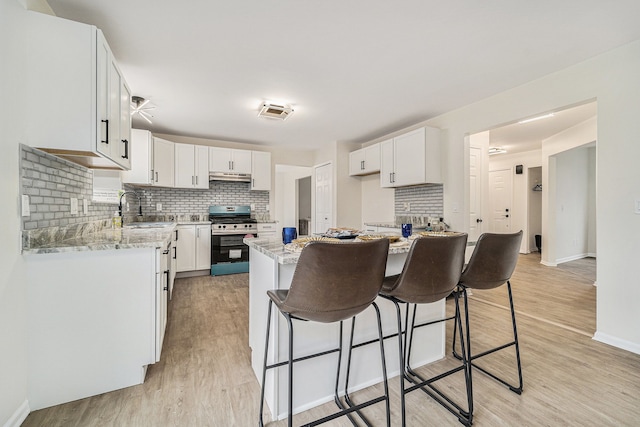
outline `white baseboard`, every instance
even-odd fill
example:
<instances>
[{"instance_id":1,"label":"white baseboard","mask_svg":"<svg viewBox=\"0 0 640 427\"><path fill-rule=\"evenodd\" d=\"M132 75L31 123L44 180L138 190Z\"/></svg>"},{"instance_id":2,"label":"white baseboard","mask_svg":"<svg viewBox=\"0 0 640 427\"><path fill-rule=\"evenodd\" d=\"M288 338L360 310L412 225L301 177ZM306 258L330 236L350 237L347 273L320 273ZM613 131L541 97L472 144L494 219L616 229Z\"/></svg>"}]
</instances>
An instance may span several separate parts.
<instances>
[{"instance_id":1,"label":"white baseboard","mask_svg":"<svg viewBox=\"0 0 640 427\"><path fill-rule=\"evenodd\" d=\"M29 414L30 410L28 400L25 400L9 419L4 425L3 427L19 427L25 420Z\"/></svg>"},{"instance_id":2,"label":"white baseboard","mask_svg":"<svg viewBox=\"0 0 640 427\"><path fill-rule=\"evenodd\" d=\"M600 342L638 354L640 354L640 344L627 341L598 331L594 334L593 339Z\"/></svg>"},{"instance_id":3,"label":"white baseboard","mask_svg":"<svg viewBox=\"0 0 640 427\"><path fill-rule=\"evenodd\" d=\"M589 257L589 254L584 253L582 254L574 255L556 260L556 264L560 264L585 258Z\"/></svg>"},{"instance_id":4,"label":"white baseboard","mask_svg":"<svg viewBox=\"0 0 640 427\"><path fill-rule=\"evenodd\" d=\"M545 261L541 260L540 263L541 264L548 267L557 267L557 264L555 263Z\"/></svg>"}]
</instances>

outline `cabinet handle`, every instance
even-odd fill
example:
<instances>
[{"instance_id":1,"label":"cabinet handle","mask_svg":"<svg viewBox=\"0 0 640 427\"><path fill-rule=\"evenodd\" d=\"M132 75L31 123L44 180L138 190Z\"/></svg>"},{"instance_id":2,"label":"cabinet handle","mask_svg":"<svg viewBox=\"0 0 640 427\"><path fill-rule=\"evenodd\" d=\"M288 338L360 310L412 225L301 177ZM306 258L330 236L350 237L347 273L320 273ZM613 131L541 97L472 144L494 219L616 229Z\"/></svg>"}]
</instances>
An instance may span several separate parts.
<instances>
[{"instance_id":1,"label":"cabinet handle","mask_svg":"<svg viewBox=\"0 0 640 427\"><path fill-rule=\"evenodd\" d=\"M229 167L229 171L230 170L234 169L232 167L232 162L230 161L228 163Z\"/></svg>"},{"instance_id":2,"label":"cabinet handle","mask_svg":"<svg viewBox=\"0 0 640 427\"><path fill-rule=\"evenodd\" d=\"M195 176L195 184L198 185L198 176Z\"/></svg>"},{"instance_id":3,"label":"cabinet handle","mask_svg":"<svg viewBox=\"0 0 640 427\"><path fill-rule=\"evenodd\" d=\"M192 176L192 184L193 186L195 182L194 181L194 176Z\"/></svg>"},{"instance_id":4,"label":"cabinet handle","mask_svg":"<svg viewBox=\"0 0 640 427\"><path fill-rule=\"evenodd\" d=\"M163 254L169 254L169 250L167 250L169 249L165 250L164 249Z\"/></svg>"},{"instance_id":5,"label":"cabinet handle","mask_svg":"<svg viewBox=\"0 0 640 427\"><path fill-rule=\"evenodd\" d=\"M125 154L121 156L123 159L127 159L129 158L128 151L128 145L129 143L127 139L122 140L122 141L125 145Z\"/></svg>"},{"instance_id":6,"label":"cabinet handle","mask_svg":"<svg viewBox=\"0 0 640 427\"><path fill-rule=\"evenodd\" d=\"M252 187L255 187L255 179L252 178Z\"/></svg>"},{"instance_id":7,"label":"cabinet handle","mask_svg":"<svg viewBox=\"0 0 640 427\"><path fill-rule=\"evenodd\" d=\"M199 240L200 236L200 228L196 227L196 238L198 238Z\"/></svg>"},{"instance_id":8,"label":"cabinet handle","mask_svg":"<svg viewBox=\"0 0 640 427\"><path fill-rule=\"evenodd\" d=\"M364 160L362 160L361 163L361 170L364 170Z\"/></svg>"},{"instance_id":9,"label":"cabinet handle","mask_svg":"<svg viewBox=\"0 0 640 427\"><path fill-rule=\"evenodd\" d=\"M155 182L158 182L158 173L156 170L155 175Z\"/></svg>"},{"instance_id":10,"label":"cabinet handle","mask_svg":"<svg viewBox=\"0 0 640 427\"><path fill-rule=\"evenodd\" d=\"M178 238L178 229L176 229L175 232L176 234L175 239L177 242Z\"/></svg>"},{"instance_id":11,"label":"cabinet handle","mask_svg":"<svg viewBox=\"0 0 640 427\"><path fill-rule=\"evenodd\" d=\"M106 140L101 140L102 143L109 144L109 121L108 119L105 119L101 120L101 122L106 124Z\"/></svg>"},{"instance_id":12,"label":"cabinet handle","mask_svg":"<svg viewBox=\"0 0 640 427\"><path fill-rule=\"evenodd\" d=\"M174 251L173 259L177 259L177 247L173 246L175 247L173 247Z\"/></svg>"}]
</instances>

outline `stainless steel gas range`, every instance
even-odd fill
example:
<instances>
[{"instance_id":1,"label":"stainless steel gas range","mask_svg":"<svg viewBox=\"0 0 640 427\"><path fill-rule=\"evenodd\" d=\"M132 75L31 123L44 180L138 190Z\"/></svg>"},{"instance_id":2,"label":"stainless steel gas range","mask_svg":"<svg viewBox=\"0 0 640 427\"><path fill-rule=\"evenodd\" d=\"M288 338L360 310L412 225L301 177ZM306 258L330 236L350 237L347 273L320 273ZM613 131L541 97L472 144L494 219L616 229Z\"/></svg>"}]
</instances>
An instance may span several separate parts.
<instances>
[{"instance_id":1,"label":"stainless steel gas range","mask_svg":"<svg viewBox=\"0 0 640 427\"><path fill-rule=\"evenodd\" d=\"M249 251L247 246L242 242L246 236L257 237L257 224L255 219L251 218L251 211L250 206L224 206L214 205L209 207L209 219L212 223L211 256L211 275L219 275L249 272Z\"/></svg>"}]
</instances>

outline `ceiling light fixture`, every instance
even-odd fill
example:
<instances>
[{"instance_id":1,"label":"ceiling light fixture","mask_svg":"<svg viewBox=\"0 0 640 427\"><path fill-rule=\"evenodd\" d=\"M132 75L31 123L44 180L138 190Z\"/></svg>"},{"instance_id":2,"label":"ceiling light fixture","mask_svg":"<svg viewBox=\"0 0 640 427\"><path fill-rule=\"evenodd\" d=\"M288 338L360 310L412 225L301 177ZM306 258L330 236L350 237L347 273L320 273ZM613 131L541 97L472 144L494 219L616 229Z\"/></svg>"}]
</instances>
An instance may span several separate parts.
<instances>
[{"instance_id":1,"label":"ceiling light fixture","mask_svg":"<svg viewBox=\"0 0 640 427\"><path fill-rule=\"evenodd\" d=\"M144 119L150 124L152 124L151 118L154 117L147 111L155 109L155 106L147 106L150 100L146 100L139 96L131 96L132 106L131 114L132 118L136 113L137 114Z\"/></svg>"},{"instance_id":2,"label":"ceiling light fixture","mask_svg":"<svg viewBox=\"0 0 640 427\"><path fill-rule=\"evenodd\" d=\"M288 104L282 105L264 102L261 106L257 117L273 118L276 119L286 120L294 111L292 107Z\"/></svg>"},{"instance_id":3,"label":"ceiling light fixture","mask_svg":"<svg viewBox=\"0 0 640 427\"><path fill-rule=\"evenodd\" d=\"M507 152L506 149L499 147L490 147L488 151L488 153L489 155L502 154Z\"/></svg>"},{"instance_id":4,"label":"ceiling light fixture","mask_svg":"<svg viewBox=\"0 0 640 427\"><path fill-rule=\"evenodd\" d=\"M531 122L547 118L555 116L554 115L554 113L550 113L548 114L547 114L535 117L528 119L522 120L517 123L521 124L527 123Z\"/></svg>"}]
</instances>

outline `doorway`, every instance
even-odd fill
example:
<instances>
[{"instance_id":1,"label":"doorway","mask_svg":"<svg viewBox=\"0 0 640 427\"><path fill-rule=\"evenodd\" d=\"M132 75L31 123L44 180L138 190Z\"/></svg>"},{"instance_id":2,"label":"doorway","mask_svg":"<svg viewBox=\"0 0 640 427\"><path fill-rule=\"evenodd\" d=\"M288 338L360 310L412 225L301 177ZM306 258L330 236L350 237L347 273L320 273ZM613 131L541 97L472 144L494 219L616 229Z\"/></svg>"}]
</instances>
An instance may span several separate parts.
<instances>
[{"instance_id":1,"label":"doorway","mask_svg":"<svg viewBox=\"0 0 640 427\"><path fill-rule=\"evenodd\" d=\"M489 231L495 233L507 233L511 232L512 179L511 174L511 170L507 169L503 169L489 172L489 196L490 220Z\"/></svg>"},{"instance_id":2,"label":"doorway","mask_svg":"<svg viewBox=\"0 0 640 427\"><path fill-rule=\"evenodd\" d=\"M311 167L302 166L284 165L277 164L275 167L276 174L275 179L275 197L274 208L275 206L274 218L277 222L277 235L281 235L282 227L294 227L299 228L299 219L306 218L307 212L311 212L311 203L304 191L304 184L300 185L300 180L308 179L310 184L313 171ZM299 191L302 186L302 195Z\"/></svg>"}]
</instances>

